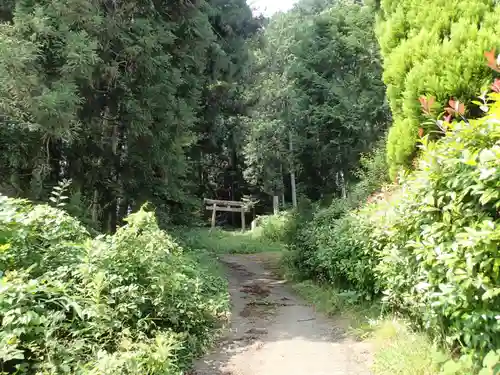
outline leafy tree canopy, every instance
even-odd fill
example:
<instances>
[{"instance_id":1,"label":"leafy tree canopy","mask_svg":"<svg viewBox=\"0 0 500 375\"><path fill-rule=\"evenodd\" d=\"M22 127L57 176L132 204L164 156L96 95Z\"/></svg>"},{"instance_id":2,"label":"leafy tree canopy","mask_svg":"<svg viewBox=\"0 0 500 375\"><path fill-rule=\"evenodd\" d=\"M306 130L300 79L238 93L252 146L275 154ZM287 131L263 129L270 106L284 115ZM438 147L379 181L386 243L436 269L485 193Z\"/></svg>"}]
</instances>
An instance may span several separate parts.
<instances>
[{"instance_id":1,"label":"leafy tree canopy","mask_svg":"<svg viewBox=\"0 0 500 375\"><path fill-rule=\"evenodd\" d=\"M262 184L264 189L270 193L281 190L283 171L296 169L302 192L314 199L336 192L340 173L352 178L350 171L357 165L360 153L379 137L388 120L388 113L385 103L378 47L373 31L373 14L369 8L352 2L335 3L321 2L300 2L292 11L274 16L264 31L265 44L256 53L258 71L256 88L252 93L259 98L253 112L245 153L248 167L246 171L248 177L252 182ZM291 141L293 152L289 151Z\"/></svg>"}]
</instances>

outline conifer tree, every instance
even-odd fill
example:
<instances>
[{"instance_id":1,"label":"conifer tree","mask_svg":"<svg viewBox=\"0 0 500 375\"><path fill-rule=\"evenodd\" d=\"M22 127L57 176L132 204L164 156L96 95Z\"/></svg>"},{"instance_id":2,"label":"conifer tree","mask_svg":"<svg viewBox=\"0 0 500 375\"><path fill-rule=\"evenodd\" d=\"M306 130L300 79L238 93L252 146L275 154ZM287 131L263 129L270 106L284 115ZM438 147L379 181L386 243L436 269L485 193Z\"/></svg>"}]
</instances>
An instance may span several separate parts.
<instances>
[{"instance_id":1,"label":"conifer tree","mask_svg":"<svg viewBox=\"0 0 500 375\"><path fill-rule=\"evenodd\" d=\"M500 49L500 2L493 0L462 0L451 2L432 0L423 3L417 0L383 0L380 4L380 12L377 30L384 62L384 81L387 86L387 94L394 120L390 129L387 149L391 173L394 178L400 168L410 166L412 157L415 153L419 127L423 121L418 100L420 96L435 96L437 105L442 109L450 98L464 102L468 102L480 93L482 87L492 79L492 71L484 64L484 52L493 48Z\"/></svg>"},{"instance_id":2,"label":"conifer tree","mask_svg":"<svg viewBox=\"0 0 500 375\"><path fill-rule=\"evenodd\" d=\"M76 206L96 228L112 232L129 210L134 210L147 201L153 203L162 223L175 222L187 218L198 204L196 187L198 182L192 178L188 151L199 142L206 118L218 118L238 107L237 85L245 70L246 39L259 28L244 0L220 0L207 2L173 1L167 4L147 1L119 2L106 0L32 1L17 0L4 5L0 14L4 22L0 27L0 80L0 102L2 109L0 136L3 151L0 157L0 170L3 176L1 192L38 200L47 200L52 187L64 178L72 180L71 188L72 202L68 207ZM214 107L205 104L211 95L220 91L214 88L219 81L224 95L216 98L218 105ZM211 134L227 131L216 122L217 127L208 129Z\"/></svg>"}]
</instances>

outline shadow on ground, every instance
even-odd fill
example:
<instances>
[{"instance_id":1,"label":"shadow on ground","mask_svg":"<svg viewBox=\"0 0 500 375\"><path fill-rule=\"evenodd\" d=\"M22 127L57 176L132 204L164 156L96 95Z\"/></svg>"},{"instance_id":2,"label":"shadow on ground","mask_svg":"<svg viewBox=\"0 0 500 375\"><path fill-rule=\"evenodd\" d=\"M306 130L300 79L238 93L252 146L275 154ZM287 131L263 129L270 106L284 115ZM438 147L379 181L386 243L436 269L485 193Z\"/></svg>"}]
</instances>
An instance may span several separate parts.
<instances>
[{"instance_id":1,"label":"shadow on ground","mask_svg":"<svg viewBox=\"0 0 500 375\"><path fill-rule=\"evenodd\" d=\"M222 257L222 262L226 266L232 303L232 318L230 327L213 352L197 362L192 375L342 375L369 374L370 349L367 343L357 342L347 337L342 322L329 319L320 314L294 294L282 279L272 272L276 256L275 254L229 255Z\"/></svg>"}]
</instances>

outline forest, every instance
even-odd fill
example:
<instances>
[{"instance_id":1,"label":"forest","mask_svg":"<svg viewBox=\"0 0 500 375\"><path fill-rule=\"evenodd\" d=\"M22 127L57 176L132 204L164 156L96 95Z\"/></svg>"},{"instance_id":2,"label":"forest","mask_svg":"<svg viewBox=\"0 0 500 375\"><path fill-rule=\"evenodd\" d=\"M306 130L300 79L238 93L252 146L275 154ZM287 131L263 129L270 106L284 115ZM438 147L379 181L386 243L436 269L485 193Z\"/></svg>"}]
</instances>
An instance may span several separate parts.
<instances>
[{"instance_id":1,"label":"forest","mask_svg":"<svg viewBox=\"0 0 500 375\"><path fill-rule=\"evenodd\" d=\"M194 360L211 348L228 321L230 302L225 271L214 255L223 252L259 252L276 246L282 271L292 281L318 288L348 291L353 307L369 304L402 318L443 352L444 358L427 366L420 374L500 374L500 3L495 0L428 1L425 7L418 0L299 0L291 10L266 17L256 14L244 0L139 0L120 2L112 0L9 0L0 4L0 321L0 374L187 374ZM237 238L231 234L241 225L239 214L218 213L217 224L225 229L208 233L209 215L202 199L255 202L255 210L245 215L258 226ZM405 374L405 370L374 374Z\"/></svg>"}]
</instances>

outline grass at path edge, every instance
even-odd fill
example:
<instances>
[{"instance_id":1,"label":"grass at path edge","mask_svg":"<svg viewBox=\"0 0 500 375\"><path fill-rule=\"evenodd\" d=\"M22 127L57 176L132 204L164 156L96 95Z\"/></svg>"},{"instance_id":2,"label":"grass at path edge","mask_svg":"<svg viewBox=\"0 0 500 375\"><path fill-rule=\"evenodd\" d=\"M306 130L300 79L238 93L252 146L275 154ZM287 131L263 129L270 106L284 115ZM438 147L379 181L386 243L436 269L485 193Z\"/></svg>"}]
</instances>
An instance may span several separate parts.
<instances>
[{"instance_id":1,"label":"grass at path edge","mask_svg":"<svg viewBox=\"0 0 500 375\"><path fill-rule=\"evenodd\" d=\"M389 312L384 312L382 305L376 301L360 301L355 292L342 290L330 285L321 285L310 280L298 282L291 271L282 260L286 247L278 241L270 239L259 229L252 231L227 231L219 229L211 230L204 228L178 228L174 232L181 242L194 251L202 249L216 255L229 254L262 254L266 261L266 267L278 275L287 279L296 293L314 306L317 311L338 319L344 323L348 334L358 340L367 340L372 344L374 356L372 370L375 375L439 375L440 364L451 357L439 351L437 346L424 333L410 329L411 325L403 319Z\"/></svg>"},{"instance_id":2,"label":"grass at path edge","mask_svg":"<svg viewBox=\"0 0 500 375\"><path fill-rule=\"evenodd\" d=\"M373 352L373 363L372 370L375 375L439 375L441 364L451 358L450 354L445 354L429 339L425 333L412 329L410 323L391 312L384 311L383 306L379 301L361 301L355 292L342 290L331 285L319 284L311 280L297 281L294 277L293 273L277 255L273 255L269 260L268 267L274 272L287 279L295 292L305 300L313 305L316 310L330 317L334 317L344 324L348 334L357 340L367 340L372 344Z\"/></svg>"},{"instance_id":3,"label":"grass at path edge","mask_svg":"<svg viewBox=\"0 0 500 375\"><path fill-rule=\"evenodd\" d=\"M177 228L173 231L175 236L179 238L188 247L192 249L205 249L217 254L253 254L263 252L279 252L284 250L284 245L277 241L273 241L263 235L262 231L257 228L257 230L243 232L238 230L230 231L218 229L211 230L207 228Z\"/></svg>"}]
</instances>

